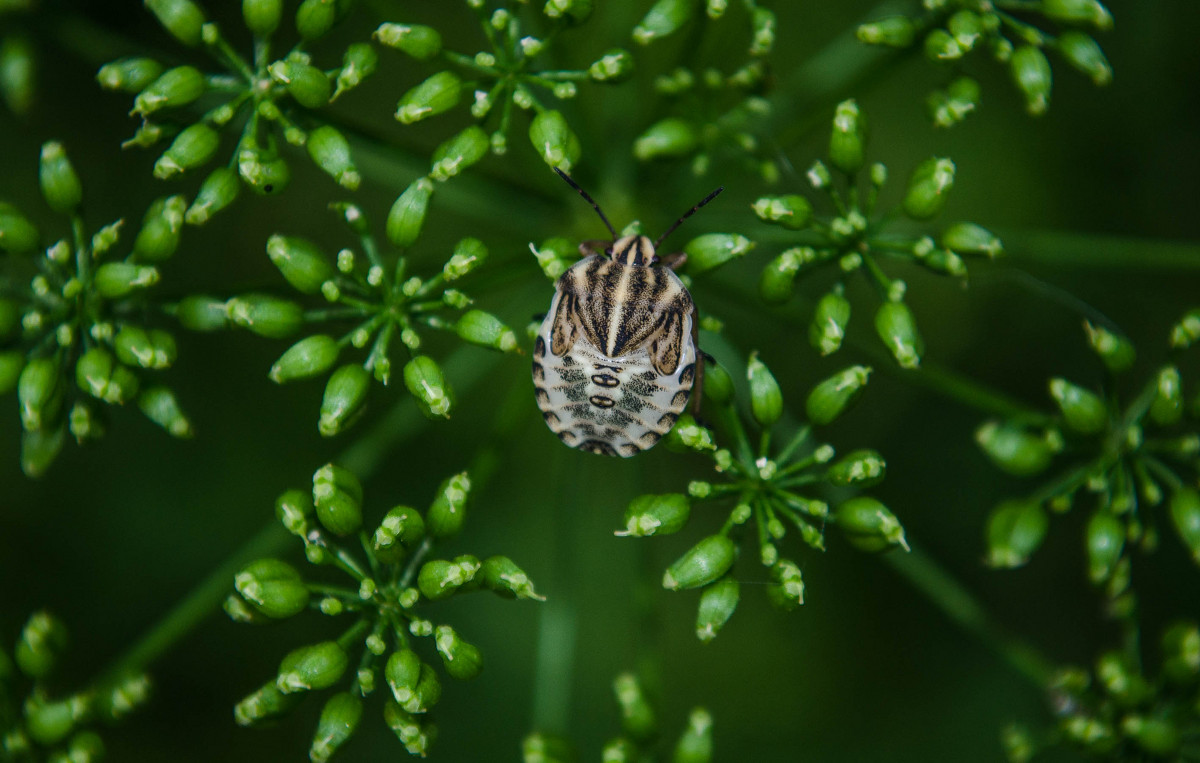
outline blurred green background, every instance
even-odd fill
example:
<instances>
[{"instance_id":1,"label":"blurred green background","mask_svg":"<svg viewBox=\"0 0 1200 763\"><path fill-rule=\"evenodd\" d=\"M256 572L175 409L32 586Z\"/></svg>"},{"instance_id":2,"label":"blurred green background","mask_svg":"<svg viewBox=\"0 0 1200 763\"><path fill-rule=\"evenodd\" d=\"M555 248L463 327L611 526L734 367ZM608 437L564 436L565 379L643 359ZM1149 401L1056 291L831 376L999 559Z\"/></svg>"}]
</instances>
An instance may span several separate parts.
<instances>
[{"instance_id":1,"label":"blurred green background","mask_svg":"<svg viewBox=\"0 0 1200 763\"><path fill-rule=\"evenodd\" d=\"M656 541L614 538L626 502L639 493L681 490L708 462L659 449L625 462L566 450L544 429L534 403L526 358L466 348L448 371L461 407L449 423L426 424L403 392L372 393L373 417L332 443L314 430L322 382L275 387L265 373L286 345L238 333L184 335L179 360L168 376L198 430L194 441L171 441L138 415L117 415L105 439L83 450L70 445L46 478L32 483L18 469L19 419L11 396L0 407L0 640L10 645L30 612L48 607L72 629L63 688L85 683L152 626L194 586L272 520L274 498L369 431L379 435L378 467L366 483L368 524L397 502L425 507L440 479L467 466L481 447L495 448L494 473L475 497L465 532L448 551L513 556L549 599L543 604L471 598L437 605L437 613L483 650L487 668L474 683L445 685L434 761L514 760L539 698L562 697L568 732L589 760L619 728L609 683L616 673L654 657L665 732L672 738L698 703L715 714L718 761L1001 760L998 731L1010 719L1041 723L1048 718L1040 692L946 618L880 560L857 552L831 533L826 554L794 549L808 585L805 607L787 616L768 607L751 547L737 569L744 591L737 615L712 645L693 638L696 593L667 593L656 585L664 567L721 518L698 510L682 535ZM1045 410L1049 375L1098 386L1101 376L1083 341L1077 297L1124 327L1140 349L1137 380L1162 361L1169 325L1200 300L1200 247L1196 246L1200 56L1200 6L1192 2L1112 2L1116 28L1101 38L1116 78L1101 90L1058 64L1051 110L1040 120L1026 116L1005 71L980 55L967 68L983 85L983 107L951 132L927 123L922 100L946 76L919 56L896 57L842 91L823 93L821 82L875 54L845 40L857 23L883 14L876 2L775 2L780 40L772 66L781 84L804 71L814 82L797 89L800 138L782 150L800 174L784 172L781 192L801 191L802 171L825 150L832 103L856 96L871 120L869 159L887 162L894 178L884 204L898 202L902 178L927 155L951 156L959 167L956 187L942 220L971 219L1001 233L1011 250L1002 262L973 266L968 288L918 272L903 273L932 358ZM799 298L776 314L750 296L762 266L781 247L764 243L746 259L696 281L698 305L727 322L725 363L758 348L798 413L811 384L854 361L877 365L869 395L826 436L840 450L872 446L888 457L889 477L874 493L898 514L912 542L946 566L1006 626L1058 662L1086 663L1116 639L1084 577L1081 512L1054 518L1048 542L1027 568L1001 573L982 567L984 518L995 501L1030 488L993 470L970 440L983 415L909 384L875 354L868 293L850 291L857 309L847 351L818 360L802 332L813 301L829 287L821 277L799 282ZM100 62L141 50L168 60L185 55L136 2L46 2L31 14L0 18L32 36L39 58L38 103L24 119L0 109L0 198L17 204L53 237L67 232L36 193L37 148L47 139L63 140L84 181L87 220L95 227L122 216L135 220L165 185L150 176L155 152L118 148L134 129L127 97L99 91L92 78ZM235 625L217 611L152 667L156 693L149 707L105 735L112 760L304 760L320 703L311 700L273 730L245 730L232 724L231 705L272 675L281 655L298 644L331 637L338 626L315 614L264 629ZM591 211L532 155L518 120L508 157L487 159L456 198L439 196L414 258L417 266L439 267L455 239L469 232L488 243L494 262L469 289L481 306L519 328L544 311L552 292L526 247L549 236L596 237L602 232ZM631 140L661 113L650 78L683 54L684 35L639 52L639 73L621 87L589 87L563 108L584 145L577 177L620 227L636 216L655 232L719 183L728 191L680 232L675 244L706 231L763 232L747 207L763 185L738 167L718 164L702 179L673 163L635 166ZM351 243L324 205L346 196L297 156L292 187L279 198L244 198L208 225L190 230L161 282L167 293L231 293L281 284L262 247L273 231L309 237L333 250ZM380 224L394 196L418 173L402 169L451 131L444 123L401 127L389 116L399 95L434 69L384 53L375 79L338 105L338 115L387 150L356 198ZM1169 617L1200 612L1196 570L1174 537L1166 532L1160 550L1137 568L1147 634ZM479 31L461 3L424 1L365 5L328 43L330 63L384 19L431 23L461 52L478 50ZM564 66L585 64L626 36L649 2L599 3L593 22L571 35ZM344 760L400 759L402 750L372 704ZM539 649L573 640L567 671L538 672ZM228 30L240 28L236 4L209 2L209 9ZM745 41L706 38L701 53L716 60ZM283 558L302 563L299 544L285 544ZM445 359L456 345L447 341L430 352ZM491 432L505 418L516 422L498 437Z\"/></svg>"}]
</instances>

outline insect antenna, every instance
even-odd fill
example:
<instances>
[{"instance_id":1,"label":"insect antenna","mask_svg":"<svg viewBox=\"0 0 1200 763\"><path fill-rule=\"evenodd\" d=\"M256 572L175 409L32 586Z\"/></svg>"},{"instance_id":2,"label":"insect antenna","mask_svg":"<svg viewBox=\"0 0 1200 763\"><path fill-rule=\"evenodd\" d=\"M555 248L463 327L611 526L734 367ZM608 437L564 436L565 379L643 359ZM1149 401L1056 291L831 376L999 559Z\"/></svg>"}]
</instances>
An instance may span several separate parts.
<instances>
[{"instance_id":1,"label":"insect antenna","mask_svg":"<svg viewBox=\"0 0 1200 763\"><path fill-rule=\"evenodd\" d=\"M617 238L617 233L596 202L569 176L557 167L552 168L593 207L612 235L614 242Z\"/></svg>"},{"instance_id":2,"label":"insect antenna","mask_svg":"<svg viewBox=\"0 0 1200 763\"><path fill-rule=\"evenodd\" d=\"M724 190L723 185L712 192L687 212L680 217L673 225L654 242L654 248L657 250L662 241L671 233L678 228L681 223L695 213L701 208L711 201Z\"/></svg>"}]
</instances>

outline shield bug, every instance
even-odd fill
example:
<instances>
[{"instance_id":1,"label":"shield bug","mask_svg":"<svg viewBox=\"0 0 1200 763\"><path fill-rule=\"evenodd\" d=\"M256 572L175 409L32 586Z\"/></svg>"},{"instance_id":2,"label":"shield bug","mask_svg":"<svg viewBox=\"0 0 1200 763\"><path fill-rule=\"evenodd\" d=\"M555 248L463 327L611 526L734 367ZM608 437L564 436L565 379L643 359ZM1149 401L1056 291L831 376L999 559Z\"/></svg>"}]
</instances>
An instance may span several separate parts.
<instances>
[{"instance_id":1,"label":"shield bug","mask_svg":"<svg viewBox=\"0 0 1200 763\"><path fill-rule=\"evenodd\" d=\"M596 202L565 173L555 168L559 175L593 206L612 236L612 241L585 241L579 246L584 257L559 277L552 302L535 341L532 369L538 405L548 426L566 445L597 454L628 457L653 446L674 426L703 370L697 359L697 310L687 289L671 267L682 261L683 255L656 256L657 248L670 233L724 189L716 189L677 220L655 242L642 235L619 236Z\"/></svg>"}]
</instances>

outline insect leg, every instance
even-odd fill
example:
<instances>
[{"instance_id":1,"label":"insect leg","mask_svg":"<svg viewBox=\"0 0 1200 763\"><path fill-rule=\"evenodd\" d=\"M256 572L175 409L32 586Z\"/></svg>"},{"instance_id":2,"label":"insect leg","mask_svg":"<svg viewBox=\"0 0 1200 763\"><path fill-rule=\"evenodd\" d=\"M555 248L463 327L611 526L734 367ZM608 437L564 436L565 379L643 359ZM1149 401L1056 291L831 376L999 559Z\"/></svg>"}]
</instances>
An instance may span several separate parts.
<instances>
[{"instance_id":1,"label":"insect leg","mask_svg":"<svg viewBox=\"0 0 1200 763\"><path fill-rule=\"evenodd\" d=\"M684 266L687 260L687 254L681 251L667 254L656 258L659 265L675 271Z\"/></svg>"}]
</instances>

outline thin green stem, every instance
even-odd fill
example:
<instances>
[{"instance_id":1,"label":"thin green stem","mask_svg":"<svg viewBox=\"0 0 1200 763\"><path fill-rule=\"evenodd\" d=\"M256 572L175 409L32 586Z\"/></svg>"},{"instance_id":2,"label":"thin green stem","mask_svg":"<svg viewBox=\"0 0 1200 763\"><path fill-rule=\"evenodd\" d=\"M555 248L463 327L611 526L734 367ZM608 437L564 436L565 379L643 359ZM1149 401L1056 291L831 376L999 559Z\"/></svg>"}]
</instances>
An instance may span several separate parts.
<instances>
[{"instance_id":1,"label":"thin green stem","mask_svg":"<svg viewBox=\"0 0 1200 763\"><path fill-rule=\"evenodd\" d=\"M978 381L925 360L919 368L905 374L905 378L917 384L961 403L971 408L995 414L1034 426L1046 426L1053 422L1053 417L1024 404ZM886 368L891 368L890 364L882 364Z\"/></svg>"},{"instance_id":2,"label":"thin green stem","mask_svg":"<svg viewBox=\"0 0 1200 763\"><path fill-rule=\"evenodd\" d=\"M1003 230L999 233L1005 245L1006 256L1010 261L1075 269L1086 269L1090 272L1105 268L1112 269L1165 272L1179 274L1200 271L1200 244L1193 242L1177 242L1065 231Z\"/></svg>"}]
</instances>

